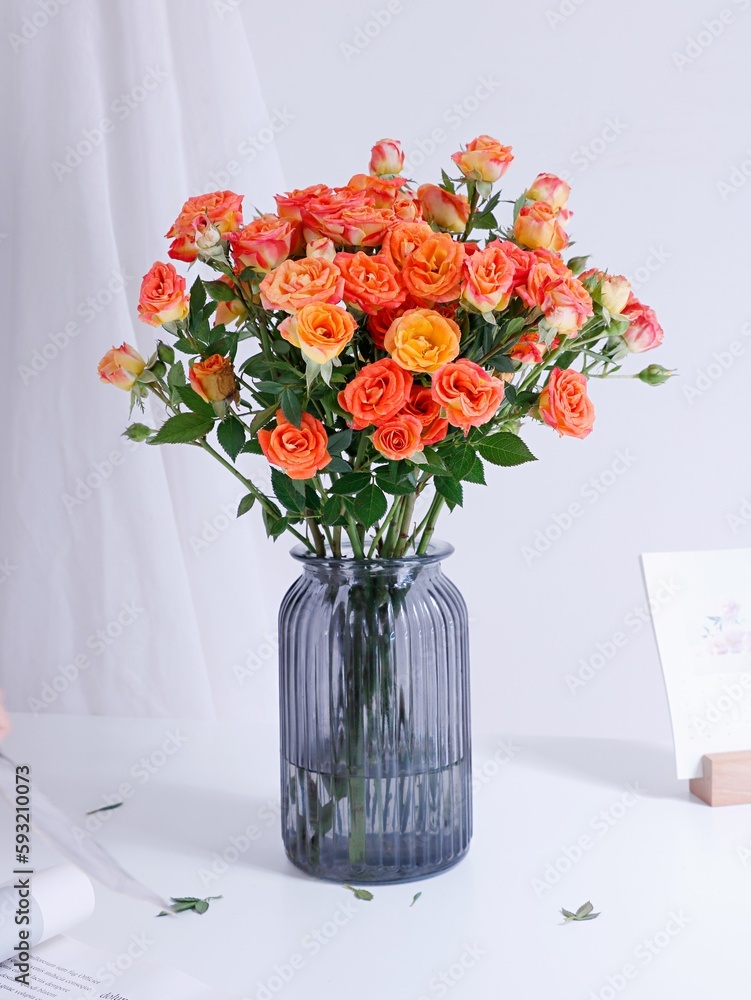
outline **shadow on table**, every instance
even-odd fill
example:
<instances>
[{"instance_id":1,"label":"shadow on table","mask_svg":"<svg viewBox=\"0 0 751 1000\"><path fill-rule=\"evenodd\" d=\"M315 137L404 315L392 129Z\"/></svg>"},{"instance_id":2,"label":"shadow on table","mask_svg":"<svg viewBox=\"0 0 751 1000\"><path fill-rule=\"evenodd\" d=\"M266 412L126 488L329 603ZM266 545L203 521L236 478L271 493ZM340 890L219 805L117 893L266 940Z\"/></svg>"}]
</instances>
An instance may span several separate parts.
<instances>
[{"instance_id":1,"label":"shadow on table","mask_svg":"<svg viewBox=\"0 0 751 1000\"><path fill-rule=\"evenodd\" d=\"M647 797L677 799L683 801L689 800L688 783L677 778L675 774L675 762L671 747L625 740L563 737L519 737L514 742L520 749L519 758L552 773L565 774L586 778L608 787L621 788L628 782L638 782ZM487 749L483 741L476 748L476 758L481 762Z\"/></svg>"},{"instance_id":2,"label":"shadow on table","mask_svg":"<svg viewBox=\"0 0 751 1000\"><path fill-rule=\"evenodd\" d=\"M160 786L159 794L140 815L134 810L130 813L130 833L140 833L150 846L164 846L172 851L198 852L205 857L200 867L219 876L235 866L255 869L310 881L310 877L296 868L287 860L281 837L278 804L271 800L219 791L213 792L202 788L197 792L183 785Z\"/></svg>"}]
</instances>

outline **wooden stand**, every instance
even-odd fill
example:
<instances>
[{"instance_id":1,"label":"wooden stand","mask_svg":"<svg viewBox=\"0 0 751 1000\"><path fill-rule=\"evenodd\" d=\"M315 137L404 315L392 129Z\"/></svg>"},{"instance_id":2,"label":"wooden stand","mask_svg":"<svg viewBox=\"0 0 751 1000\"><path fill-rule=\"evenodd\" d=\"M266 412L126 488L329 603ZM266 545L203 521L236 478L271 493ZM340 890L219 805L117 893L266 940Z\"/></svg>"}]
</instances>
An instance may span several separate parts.
<instances>
[{"instance_id":1,"label":"wooden stand","mask_svg":"<svg viewBox=\"0 0 751 1000\"><path fill-rule=\"evenodd\" d=\"M710 806L714 806L751 803L751 751L734 751L703 755L702 760L702 777L690 779L689 786L691 792Z\"/></svg>"}]
</instances>

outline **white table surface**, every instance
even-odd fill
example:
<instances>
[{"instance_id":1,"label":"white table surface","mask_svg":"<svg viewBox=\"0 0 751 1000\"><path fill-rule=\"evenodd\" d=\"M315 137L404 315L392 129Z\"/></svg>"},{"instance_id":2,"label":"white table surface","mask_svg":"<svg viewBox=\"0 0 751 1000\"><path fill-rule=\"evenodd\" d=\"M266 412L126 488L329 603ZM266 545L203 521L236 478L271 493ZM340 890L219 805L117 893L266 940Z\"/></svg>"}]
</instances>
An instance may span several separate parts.
<instances>
[{"instance_id":1,"label":"white table surface","mask_svg":"<svg viewBox=\"0 0 751 1000\"><path fill-rule=\"evenodd\" d=\"M694 1000L747 1000L751 992L751 806L711 808L689 797L687 784L674 779L670 748L613 741L475 735L475 834L469 856L450 873L418 883L373 888L375 900L358 903L345 888L306 877L285 860L277 820L277 725L253 730L235 725L96 718L20 715L4 750L18 762L31 764L33 780L75 818L121 795L121 783L128 785L124 807L101 815L98 837L134 875L165 895L223 895L206 914L157 921L150 907L98 887L95 914L71 935L111 953L126 954L133 935L146 935L146 959L179 968L222 991L258 1000L280 995L289 1000L355 996L360 1000L417 1000L446 996L454 1000L612 1000L616 997ZM223 874L207 884L200 875L248 829L256 826L258 835ZM559 907L574 909L589 898L602 913L595 921L563 925ZM10 812L1 809L2 866L12 867ZM57 861L55 853L36 837L33 861L36 868ZM556 863L564 872L550 888L534 887ZM172 732L182 745L169 756L159 750ZM564 851L582 839L581 857L568 863Z\"/></svg>"}]
</instances>

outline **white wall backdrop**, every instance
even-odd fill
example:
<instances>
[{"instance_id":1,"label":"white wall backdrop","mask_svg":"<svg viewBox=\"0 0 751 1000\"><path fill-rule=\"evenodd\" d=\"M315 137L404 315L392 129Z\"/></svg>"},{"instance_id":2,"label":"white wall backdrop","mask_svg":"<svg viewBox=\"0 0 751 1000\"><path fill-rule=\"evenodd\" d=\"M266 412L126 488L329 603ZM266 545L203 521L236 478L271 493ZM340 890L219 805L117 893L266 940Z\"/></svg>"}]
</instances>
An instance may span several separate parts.
<instances>
[{"instance_id":1,"label":"white wall backdrop","mask_svg":"<svg viewBox=\"0 0 751 1000\"><path fill-rule=\"evenodd\" d=\"M638 297L654 307L666 331L664 347L633 362L633 371L654 360L681 374L661 390L626 380L595 383L596 429L584 443L533 427L525 437L541 461L518 469L489 471L490 488L468 488L464 509L444 518L439 533L458 548L446 569L465 594L472 618L475 725L485 731L669 739L669 719L637 561L641 551L750 545L751 493L745 426L751 344L747 251L751 165L750 85L751 1L545 0L502 5L486 0L463 6L417 0L260 4L247 0L71 0L46 16L41 0L5 5L6 164L0 222L6 295L4 426L0 591L4 688L16 710L264 718L276 712L275 608L295 572L285 541L268 543L254 515L232 522L238 491L201 456L124 444L125 397L96 383L95 363L111 343L129 340L148 352L153 332L134 320L140 275L167 252L163 234L188 195L225 185L246 194L246 205L272 209L272 192L316 182L341 183L367 166L369 146L383 135L403 140L412 177L432 181L460 144L485 131L514 146L516 159L504 180L512 199L543 169L570 179L575 251L630 277ZM104 117L114 125L69 171L56 166Z\"/></svg>"}]
</instances>

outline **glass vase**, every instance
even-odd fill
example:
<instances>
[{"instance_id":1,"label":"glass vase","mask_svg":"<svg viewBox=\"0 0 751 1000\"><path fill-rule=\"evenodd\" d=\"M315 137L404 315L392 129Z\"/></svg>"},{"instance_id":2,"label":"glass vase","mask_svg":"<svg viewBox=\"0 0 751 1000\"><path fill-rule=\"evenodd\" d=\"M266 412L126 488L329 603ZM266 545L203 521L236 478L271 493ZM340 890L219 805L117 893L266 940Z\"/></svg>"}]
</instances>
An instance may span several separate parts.
<instances>
[{"instance_id":1,"label":"glass vase","mask_svg":"<svg viewBox=\"0 0 751 1000\"><path fill-rule=\"evenodd\" d=\"M380 883L413 880L433 875L456 864L467 851L472 831L468 624L466 605L456 586L442 573L442 561L453 552L453 547L435 542L425 555L390 559L317 558L300 546L291 553L302 565L302 574L284 597L279 616L282 835L290 861L313 876L338 881Z\"/></svg>"}]
</instances>

